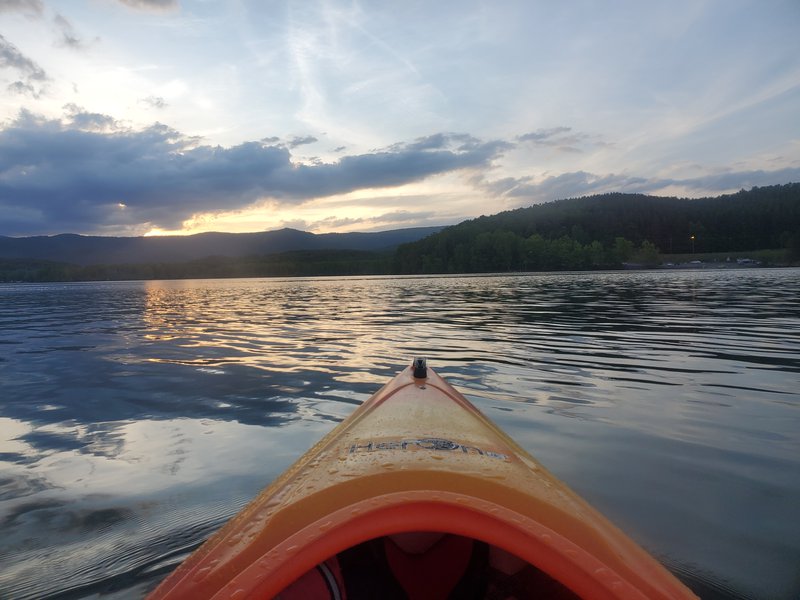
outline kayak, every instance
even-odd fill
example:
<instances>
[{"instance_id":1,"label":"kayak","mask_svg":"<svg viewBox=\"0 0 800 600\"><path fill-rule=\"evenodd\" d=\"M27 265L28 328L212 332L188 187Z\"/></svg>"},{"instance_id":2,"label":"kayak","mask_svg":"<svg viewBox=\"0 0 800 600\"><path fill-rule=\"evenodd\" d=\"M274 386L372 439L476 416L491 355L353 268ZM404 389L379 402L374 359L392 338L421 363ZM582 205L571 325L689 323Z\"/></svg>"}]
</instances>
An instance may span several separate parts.
<instances>
[{"instance_id":1,"label":"kayak","mask_svg":"<svg viewBox=\"0 0 800 600\"><path fill-rule=\"evenodd\" d=\"M415 360L313 447L189 557L150 594L151 599L200 598L282 598L407 598L411 600L444 598L679 599L697 597L657 561L542 466L419 358Z\"/></svg>"}]
</instances>

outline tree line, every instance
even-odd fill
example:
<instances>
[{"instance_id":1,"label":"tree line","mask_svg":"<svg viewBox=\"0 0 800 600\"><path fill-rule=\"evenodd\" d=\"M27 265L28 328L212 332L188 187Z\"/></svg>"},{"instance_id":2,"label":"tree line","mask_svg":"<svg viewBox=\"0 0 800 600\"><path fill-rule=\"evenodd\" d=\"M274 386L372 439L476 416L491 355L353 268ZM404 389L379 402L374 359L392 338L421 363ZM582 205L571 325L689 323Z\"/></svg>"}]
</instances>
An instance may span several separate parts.
<instances>
[{"instance_id":1,"label":"tree line","mask_svg":"<svg viewBox=\"0 0 800 600\"><path fill-rule=\"evenodd\" d=\"M559 201L504 212L467 221L416 242L400 246L395 254L394 269L400 273L446 273L492 271L618 268L628 261L648 266L659 263L659 254L688 254L753 251L766 249L787 248L793 261L800 258L800 183L752 189L714 198L688 199L654 197L637 194L612 193Z\"/></svg>"},{"instance_id":2,"label":"tree line","mask_svg":"<svg viewBox=\"0 0 800 600\"><path fill-rule=\"evenodd\" d=\"M613 269L632 264L650 267L659 265L660 259L658 248L646 239L638 246L626 238L616 237L611 244L605 245L597 240L584 244L567 235L554 239L548 239L539 234L534 234L526 238L513 232L503 230L481 231L473 230L474 236L460 239L443 236L424 244L413 246L407 245L398 249L395 257L394 268L397 273L448 273ZM471 232L467 227L462 233Z\"/></svg>"},{"instance_id":3,"label":"tree line","mask_svg":"<svg viewBox=\"0 0 800 600\"><path fill-rule=\"evenodd\" d=\"M395 251L312 250L243 257L213 257L185 262L95 265L83 266L42 260L0 259L0 281L59 281L351 275L614 269L633 263L643 266L657 266L664 254L730 253L784 248L787 261L800 261L800 182L753 189L715 198L683 199L616 193L562 200L468 220L416 242L400 245Z\"/></svg>"}]
</instances>

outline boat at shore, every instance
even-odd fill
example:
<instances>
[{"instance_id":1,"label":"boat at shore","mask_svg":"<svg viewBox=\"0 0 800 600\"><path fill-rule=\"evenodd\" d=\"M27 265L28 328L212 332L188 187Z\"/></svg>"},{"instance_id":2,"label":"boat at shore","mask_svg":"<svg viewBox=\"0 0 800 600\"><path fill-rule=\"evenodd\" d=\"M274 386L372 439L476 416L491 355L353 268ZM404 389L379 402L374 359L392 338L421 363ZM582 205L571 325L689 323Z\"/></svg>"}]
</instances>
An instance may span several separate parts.
<instances>
[{"instance_id":1,"label":"boat at shore","mask_svg":"<svg viewBox=\"0 0 800 600\"><path fill-rule=\"evenodd\" d=\"M183 598L351 598L407 598L411 600L443 598L680 599L697 597L661 564L548 471L419 358L322 439L171 573L149 596L153 600Z\"/></svg>"}]
</instances>

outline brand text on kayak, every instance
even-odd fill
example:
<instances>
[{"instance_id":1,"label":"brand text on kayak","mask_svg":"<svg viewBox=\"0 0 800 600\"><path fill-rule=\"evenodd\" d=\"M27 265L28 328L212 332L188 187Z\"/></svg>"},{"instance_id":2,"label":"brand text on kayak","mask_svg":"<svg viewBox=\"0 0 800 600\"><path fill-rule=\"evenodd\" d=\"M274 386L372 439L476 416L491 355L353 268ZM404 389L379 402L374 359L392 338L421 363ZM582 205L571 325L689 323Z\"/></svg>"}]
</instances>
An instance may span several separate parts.
<instances>
[{"instance_id":1,"label":"brand text on kayak","mask_svg":"<svg viewBox=\"0 0 800 600\"><path fill-rule=\"evenodd\" d=\"M425 450L459 452L466 454L478 455L501 460L511 460L508 455L440 438L421 438L417 439L370 440L352 444L349 448L349 454L366 453L378 451L415 450Z\"/></svg>"}]
</instances>

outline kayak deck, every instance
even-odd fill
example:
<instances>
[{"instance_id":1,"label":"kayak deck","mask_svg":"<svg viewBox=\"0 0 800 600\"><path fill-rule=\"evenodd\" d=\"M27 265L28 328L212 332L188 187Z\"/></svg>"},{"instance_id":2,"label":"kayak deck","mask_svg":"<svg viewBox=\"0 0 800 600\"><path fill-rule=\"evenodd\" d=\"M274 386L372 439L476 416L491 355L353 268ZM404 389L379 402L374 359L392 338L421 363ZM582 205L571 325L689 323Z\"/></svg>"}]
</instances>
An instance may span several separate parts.
<instances>
[{"instance_id":1,"label":"kayak deck","mask_svg":"<svg viewBox=\"0 0 800 600\"><path fill-rule=\"evenodd\" d=\"M154 591L151 598L266 598L289 594L293 585L328 562L353 586L346 553L365 545L379 549L374 573L388 555L395 567L409 557L419 574L430 560L424 552L394 552L394 545L402 550L402 536L436 533L440 540L464 539L470 542L471 556L485 546L489 555L481 564L491 571L493 560L516 558L527 568L529 582L552 582L567 595L552 598L692 598L696 597L654 559L551 474L431 369L415 370L409 366L318 443L191 556ZM442 597L407 593L407 598Z\"/></svg>"}]
</instances>

